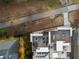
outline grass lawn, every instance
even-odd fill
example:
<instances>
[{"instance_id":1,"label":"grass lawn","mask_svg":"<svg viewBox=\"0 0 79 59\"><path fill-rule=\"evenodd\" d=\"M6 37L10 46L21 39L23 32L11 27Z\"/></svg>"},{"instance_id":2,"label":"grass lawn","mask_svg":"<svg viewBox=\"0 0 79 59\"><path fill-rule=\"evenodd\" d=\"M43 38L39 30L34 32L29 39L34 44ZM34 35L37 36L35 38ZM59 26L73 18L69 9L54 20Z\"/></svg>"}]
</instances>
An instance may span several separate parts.
<instances>
[{"instance_id":1,"label":"grass lawn","mask_svg":"<svg viewBox=\"0 0 79 59\"><path fill-rule=\"evenodd\" d=\"M76 3L79 3L79 0L73 0L75 4Z\"/></svg>"},{"instance_id":2,"label":"grass lawn","mask_svg":"<svg viewBox=\"0 0 79 59\"><path fill-rule=\"evenodd\" d=\"M48 3L48 7L51 8L56 8L60 6L61 5L59 1L57 0L53 0L49 2Z\"/></svg>"},{"instance_id":3,"label":"grass lawn","mask_svg":"<svg viewBox=\"0 0 79 59\"><path fill-rule=\"evenodd\" d=\"M60 1L58 0L28 0L27 3L30 4L28 3L38 6L39 4L42 8L45 4L46 7L52 8L56 8L61 6Z\"/></svg>"}]
</instances>

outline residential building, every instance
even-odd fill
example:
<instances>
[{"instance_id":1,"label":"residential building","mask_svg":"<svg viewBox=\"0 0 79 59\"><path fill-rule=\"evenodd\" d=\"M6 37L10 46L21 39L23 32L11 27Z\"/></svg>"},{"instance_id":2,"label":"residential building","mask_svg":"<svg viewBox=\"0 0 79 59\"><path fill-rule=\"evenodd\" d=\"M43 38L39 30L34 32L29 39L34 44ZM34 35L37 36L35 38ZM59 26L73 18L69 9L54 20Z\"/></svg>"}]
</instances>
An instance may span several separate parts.
<instances>
[{"instance_id":1,"label":"residential building","mask_svg":"<svg viewBox=\"0 0 79 59\"><path fill-rule=\"evenodd\" d=\"M38 34L38 32L31 33L31 37L30 35L31 39L32 45L33 59L53 59L51 58L56 59L68 59L72 58L71 51L72 53L71 44L72 30L72 28L70 27L56 27L58 28L50 29L41 31L40 30Z\"/></svg>"}]
</instances>

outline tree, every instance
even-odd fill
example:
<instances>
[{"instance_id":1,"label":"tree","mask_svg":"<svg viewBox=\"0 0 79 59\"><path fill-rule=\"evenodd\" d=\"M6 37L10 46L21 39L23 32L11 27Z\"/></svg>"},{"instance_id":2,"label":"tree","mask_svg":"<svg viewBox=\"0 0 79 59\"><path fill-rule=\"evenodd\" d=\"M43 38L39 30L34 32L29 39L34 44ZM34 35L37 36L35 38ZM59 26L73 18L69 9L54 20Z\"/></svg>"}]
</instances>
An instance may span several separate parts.
<instances>
[{"instance_id":1,"label":"tree","mask_svg":"<svg viewBox=\"0 0 79 59\"><path fill-rule=\"evenodd\" d=\"M25 46L25 52L26 50L25 54L25 58L28 59L32 59L32 48L30 40L30 33L26 33L23 37L24 38Z\"/></svg>"},{"instance_id":2,"label":"tree","mask_svg":"<svg viewBox=\"0 0 79 59\"><path fill-rule=\"evenodd\" d=\"M7 35L8 31L9 30L4 29L0 29L0 35L2 36Z\"/></svg>"},{"instance_id":3,"label":"tree","mask_svg":"<svg viewBox=\"0 0 79 59\"><path fill-rule=\"evenodd\" d=\"M1 0L1 3L9 5L7 4L10 4L14 2L14 0Z\"/></svg>"}]
</instances>

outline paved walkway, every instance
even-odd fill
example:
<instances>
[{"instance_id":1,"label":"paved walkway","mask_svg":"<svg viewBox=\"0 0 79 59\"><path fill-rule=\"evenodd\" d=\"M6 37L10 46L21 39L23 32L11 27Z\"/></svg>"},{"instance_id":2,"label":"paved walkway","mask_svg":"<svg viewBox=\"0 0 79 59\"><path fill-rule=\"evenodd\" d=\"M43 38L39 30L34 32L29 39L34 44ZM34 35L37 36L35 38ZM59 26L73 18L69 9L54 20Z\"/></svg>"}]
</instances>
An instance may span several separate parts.
<instances>
[{"instance_id":1,"label":"paved walkway","mask_svg":"<svg viewBox=\"0 0 79 59\"><path fill-rule=\"evenodd\" d=\"M79 9L79 4L74 4L76 5L72 5L61 8L58 9L45 12L36 14L34 15L23 17L19 19L18 20L13 22L14 23L8 22L0 23L0 28L3 28L8 27L13 25L17 25L23 23L24 23L29 20L38 20L46 17L53 16L58 14L62 14L63 13L72 11L77 10Z\"/></svg>"},{"instance_id":2,"label":"paved walkway","mask_svg":"<svg viewBox=\"0 0 79 59\"><path fill-rule=\"evenodd\" d=\"M68 16L68 12L64 13L63 12L64 18L64 26L70 26L70 24Z\"/></svg>"}]
</instances>

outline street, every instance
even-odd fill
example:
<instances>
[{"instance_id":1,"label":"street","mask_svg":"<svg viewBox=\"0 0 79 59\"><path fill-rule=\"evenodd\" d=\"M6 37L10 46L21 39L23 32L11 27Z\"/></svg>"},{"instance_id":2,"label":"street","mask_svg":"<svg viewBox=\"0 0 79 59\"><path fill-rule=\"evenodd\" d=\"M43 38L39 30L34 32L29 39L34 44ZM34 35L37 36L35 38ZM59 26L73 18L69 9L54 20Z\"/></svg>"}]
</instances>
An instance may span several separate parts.
<instances>
[{"instance_id":1,"label":"street","mask_svg":"<svg viewBox=\"0 0 79 59\"><path fill-rule=\"evenodd\" d=\"M32 20L38 20L46 17L53 16L58 14L62 14L63 13L72 11L77 10L79 9L79 4L75 4L77 5L72 5L61 8L54 10L41 13L36 14L34 15L23 17L19 19L15 22L11 23L8 22L0 23L0 28L11 27L9 26L21 24L26 22L26 21L30 20L34 21Z\"/></svg>"}]
</instances>

